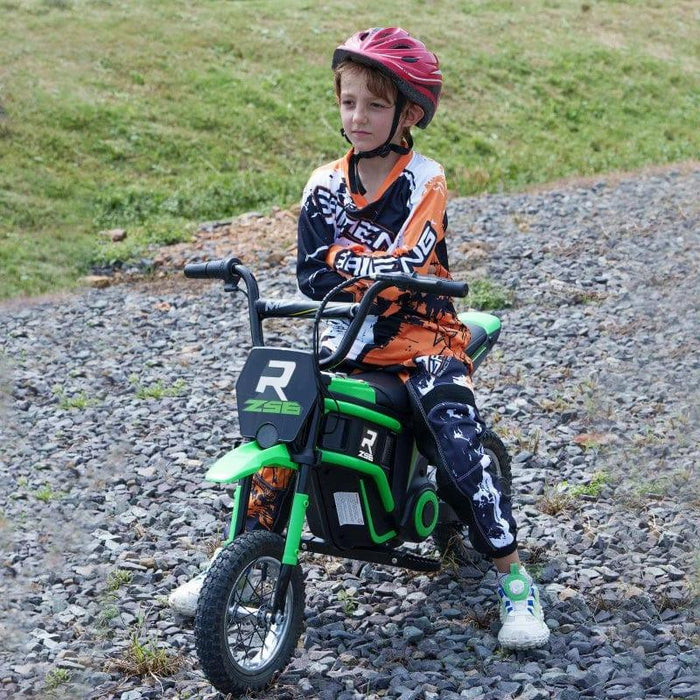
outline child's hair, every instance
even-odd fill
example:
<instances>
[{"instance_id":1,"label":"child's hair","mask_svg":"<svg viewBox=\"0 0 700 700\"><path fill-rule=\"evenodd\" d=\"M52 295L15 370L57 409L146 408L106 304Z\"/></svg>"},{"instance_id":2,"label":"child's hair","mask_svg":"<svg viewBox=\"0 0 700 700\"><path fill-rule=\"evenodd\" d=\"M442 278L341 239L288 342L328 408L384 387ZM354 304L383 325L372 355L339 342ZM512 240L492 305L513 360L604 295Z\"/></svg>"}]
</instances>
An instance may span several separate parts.
<instances>
[{"instance_id":1,"label":"child's hair","mask_svg":"<svg viewBox=\"0 0 700 700\"><path fill-rule=\"evenodd\" d=\"M398 96L398 89L391 78L377 69L347 58L334 69L334 81L336 100L340 99L342 75L352 73L365 79L367 88L371 93L394 104ZM408 141L410 136L410 127L404 127L402 134L402 139ZM411 104L407 102L404 108L404 114Z\"/></svg>"}]
</instances>

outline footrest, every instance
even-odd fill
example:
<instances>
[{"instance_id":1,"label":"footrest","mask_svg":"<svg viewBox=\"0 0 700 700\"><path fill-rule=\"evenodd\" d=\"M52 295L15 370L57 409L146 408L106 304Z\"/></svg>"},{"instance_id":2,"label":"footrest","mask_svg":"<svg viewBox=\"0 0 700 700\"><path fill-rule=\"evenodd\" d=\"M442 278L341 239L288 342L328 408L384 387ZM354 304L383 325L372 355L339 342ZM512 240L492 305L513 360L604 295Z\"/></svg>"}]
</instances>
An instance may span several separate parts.
<instances>
[{"instance_id":1,"label":"footrest","mask_svg":"<svg viewBox=\"0 0 700 700\"><path fill-rule=\"evenodd\" d=\"M440 570L442 565L441 559L430 557L423 557L401 549L390 550L361 548L351 549L340 549L319 538L313 537L301 539L301 550L319 554L398 567L423 572L432 572Z\"/></svg>"}]
</instances>

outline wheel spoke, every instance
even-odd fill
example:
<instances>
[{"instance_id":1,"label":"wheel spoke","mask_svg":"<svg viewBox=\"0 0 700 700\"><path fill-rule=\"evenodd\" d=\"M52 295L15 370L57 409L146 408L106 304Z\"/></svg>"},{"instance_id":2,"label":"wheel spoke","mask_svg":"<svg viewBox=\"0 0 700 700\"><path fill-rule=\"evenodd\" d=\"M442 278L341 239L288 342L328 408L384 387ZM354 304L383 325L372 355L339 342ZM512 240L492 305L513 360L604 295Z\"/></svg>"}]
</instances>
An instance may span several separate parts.
<instances>
[{"instance_id":1,"label":"wheel spoke","mask_svg":"<svg viewBox=\"0 0 700 700\"><path fill-rule=\"evenodd\" d=\"M235 623L239 623L238 626L242 623L251 621L256 619L258 611L257 609L242 605L233 605L229 607L229 620Z\"/></svg>"},{"instance_id":2,"label":"wheel spoke","mask_svg":"<svg viewBox=\"0 0 700 700\"><path fill-rule=\"evenodd\" d=\"M195 637L198 655L205 674L222 693L241 697L240 693L251 687L260 687L287 663L298 640L303 620L303 581L300 571L295 569L282 605L282 614L274 617L271 613L281 571L284 542L280 535L266 532L246 533L234 542L203 588L195 628Z\"/></svg>"},{"instance_id":3,"label":"wheel spoke","mask_svg":"<svg viewBox=\"0 0 700 700\"><path fill-rule=\"evenodd\" d=\"M275 643L274 637L269 641L269 625L260 623L260 610L265 607L266 598L270 598L270 591L265 591L269 568L268 562L259 562L257 567L252 564L243 572L240 579L236 583L228 609L229 635L229 645L237 661L246 665L258 666L264 663Z\"/></svg>"}]
</instances>

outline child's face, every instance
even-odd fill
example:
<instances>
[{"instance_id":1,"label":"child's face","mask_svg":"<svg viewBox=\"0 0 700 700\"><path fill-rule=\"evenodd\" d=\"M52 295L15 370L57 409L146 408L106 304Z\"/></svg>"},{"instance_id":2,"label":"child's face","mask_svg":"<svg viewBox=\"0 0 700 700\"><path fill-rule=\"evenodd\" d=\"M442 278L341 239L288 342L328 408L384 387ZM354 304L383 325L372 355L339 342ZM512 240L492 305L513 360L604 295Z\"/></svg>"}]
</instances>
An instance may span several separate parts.
<instances>
[{"instance_id":1,"label":"child's face","mask_svg":"<svg viewBox=\"0 0 700 700\"><path fill-rule=\"evenodd\" d=\"M368 90L365 77L361 74L353 71L348 71L342 76L339 100L339 105L342 124L345 131L356 151L370 151L383 145L389 136L394 116L394 101L375 95ZM412 126L402 117L391 142L400 143L403 126Z\"/></svg>"}]
</instances>

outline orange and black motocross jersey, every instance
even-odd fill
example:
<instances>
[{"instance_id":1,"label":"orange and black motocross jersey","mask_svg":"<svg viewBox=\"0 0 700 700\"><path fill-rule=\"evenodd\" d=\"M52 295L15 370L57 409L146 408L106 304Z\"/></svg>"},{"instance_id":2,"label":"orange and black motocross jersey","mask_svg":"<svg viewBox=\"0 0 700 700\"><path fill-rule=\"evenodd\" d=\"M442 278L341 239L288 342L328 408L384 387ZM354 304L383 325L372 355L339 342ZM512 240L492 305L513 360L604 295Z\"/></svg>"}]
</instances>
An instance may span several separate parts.
<instances>
[{"instance_id":1,"label":"orange and black motocross jersey","mask_svg":"<svg viewBox=\"0 0 700 700\"><path fill-rule=\"evenodd\" d=\"M350 193L348 175L350 151L345 157L320 168L313 173L304 191L298 227L297 277L301 292L319 301L335 286L350 277L376 272L404 272L450 278L445 238L446 224L446 186L442 166L412 151L400 158L379 189L376 200L370 203L361 195ZM457 318L450 297L388 289L380 294L347 359L359 367L405 368L415 366L415 357L436 355L453 356L472 368L465 351L469 341L469 331ZM327 326L323 338L323 347L334 349L348 322L332 320ZM360 281L334 299L340 301L358 301L371 282Z\"/></svg>"}]
</instances>

